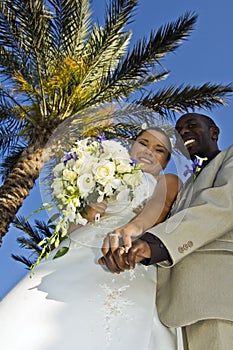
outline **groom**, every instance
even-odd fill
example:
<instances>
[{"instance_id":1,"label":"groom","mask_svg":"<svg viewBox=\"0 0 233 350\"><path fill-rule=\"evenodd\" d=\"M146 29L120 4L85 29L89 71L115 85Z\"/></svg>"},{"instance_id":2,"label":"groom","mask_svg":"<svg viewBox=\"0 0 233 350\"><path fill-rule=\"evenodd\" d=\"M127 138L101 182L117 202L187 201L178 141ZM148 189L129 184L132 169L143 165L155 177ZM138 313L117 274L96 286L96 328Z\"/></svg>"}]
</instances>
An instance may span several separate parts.
<instances>
[{"instance_id":1,"label":"groom","mask_svg":"<svg viewBox=\"0 0 233 350\"><path fill-rule=\"evenodd\" d=\"M219 150L217 142L219 133L219 129L211 118L197 113L186 113L176 122L176 128L189 152L192 160L197 156L207 158L200 172L194 175L194 181L188 181L183 187L175 203L170 216L165 222L154 227L134 242L129 252L115 259L114 254L120 254L117 249L113 254L109 252L102 258L107 267L113 272L123 271L125 267L125 258L133 269L139 255L143 257L141 262L147 265L158 264L157 303L158 313L161 321L168 327L182 327L182 331L185 350L202 350L208 348L212 350L233 350L233 204L233 146L223 151Z\"/></svg>"}]
</instances>

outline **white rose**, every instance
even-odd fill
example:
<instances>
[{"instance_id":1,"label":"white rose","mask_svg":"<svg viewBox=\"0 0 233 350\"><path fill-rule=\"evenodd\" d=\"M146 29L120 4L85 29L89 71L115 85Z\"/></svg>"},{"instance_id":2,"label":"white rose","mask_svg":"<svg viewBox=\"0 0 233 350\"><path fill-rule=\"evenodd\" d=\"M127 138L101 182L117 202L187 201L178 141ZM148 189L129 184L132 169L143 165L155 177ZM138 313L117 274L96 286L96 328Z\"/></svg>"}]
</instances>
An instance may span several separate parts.
<instances>
[{"instance_id":1,"label":"white rose","mask_svg":"<svg viewBox=\"0 0 233 350\"><path fill-rule=\"evenodd\" d=\"M83 144L79 144L78 147L75 147L71 148L71 154L72 152L75 156L75 161L78 160L84 160L89 153L88 153L85 145Z\"/></svg>"},{"instance_id":2,"label":"white rose","mask_svg":"<svg viewBox=\"0 0 233 350\"><path fill-rule=\"evenodd\" d=\"M93 171L98 182L99 181L101 183L105 183L107 182L109 178L113 177L115 172L115 165L113 162L106 160L100 161L97 165L93 166Z\"/></svg>"},{"instance_id":3,"label":"white rose","mask_svg":"<svg viewBox=\"0 0 233 350\"><path fill-rule=\"evenodd\" d=\"M89 154L86 150L80 149L81 150L77 150L76 155L77 153L78 159L82 160L86 160L85 159Z\"/></svg>"},{"instance_id":4,"label":"white rose","mask_svg":"<svg viewBox=\"0 0 233 350\"><path fill-rule=\"evenodd\" d=\"M86 196L93 190L95 186L95 182L93 177L92 174L82 174L77 180L77 184L79 188L81 196Z\"/></svg>"},{"instance_id":5,"label":"white rose","mask_svg":"<svg viewBox=\"0 0 233 350\"><path fill-rule=\"evenodd\" d=\"M70 182L74 181L77 177L77 173L74 171L66 169L64 169L63 174L63 179L66 180L70 181Z\"/></svg>"},{"instance_id":6,"label":"white rose","mask_svg":"<svg viewBox=\"0 0 233 350\"><path fill-rule=\"evenodd\" d=\"M72 148L74 149L77 149L86 148L87 143L87 139L83 139L79 140L75 142L76 148Z\"/></svg>"}]
</instances>

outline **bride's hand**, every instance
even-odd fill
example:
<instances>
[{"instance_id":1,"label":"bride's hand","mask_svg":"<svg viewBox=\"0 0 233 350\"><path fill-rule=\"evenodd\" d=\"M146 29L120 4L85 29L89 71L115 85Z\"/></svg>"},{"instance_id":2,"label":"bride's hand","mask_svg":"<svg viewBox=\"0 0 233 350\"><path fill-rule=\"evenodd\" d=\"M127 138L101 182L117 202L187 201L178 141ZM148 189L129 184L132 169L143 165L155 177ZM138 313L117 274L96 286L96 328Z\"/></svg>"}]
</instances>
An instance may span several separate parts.
<instances>
[{"instance_id":1,"label":"bride's hand","mask_svg":"<svg viewBox=\"0 0 233 350\"><path fill-rule=\"evenodd\" d=\"M110 271L114 273L119 273L130 269L134 269L136 264L146 258L151 258L151 250L149 245L145 240L137 239L132 243L132 247L130 248L128 253L126 253L125 248L121 247L117 249L113 252L110 250L98 260L98 263L105 266Z\"/></svg>"},{"instance_id":2,"label":"bride's hand","mask_svg":"<svg viewBox=\"0 0 233 350\"><path fill-rule=\"evenodd\" d=\"M102 217L105 213L107 207L107 203L106 202L102 202L100 203L92 203L86 206L82 214L83 217L90 222L92 222L96 221Z\"/></svg>"},{"instance_id":3,"label":"bride's hand","mask_svg":"<svg viewBox=\"0 0 233 350\"><path fill-rule=\"evenodd\" d=\"M120 247L124 247L126 254L132 246L132 241L136 240L135 239L141 237L139 236L143 234L143 228L140 224L140 222L131 222L115 230L108 233L103 242L102 249L103 256L107 254L110 249L114 254L114 251Z\"/></svg>"}]
</instances>

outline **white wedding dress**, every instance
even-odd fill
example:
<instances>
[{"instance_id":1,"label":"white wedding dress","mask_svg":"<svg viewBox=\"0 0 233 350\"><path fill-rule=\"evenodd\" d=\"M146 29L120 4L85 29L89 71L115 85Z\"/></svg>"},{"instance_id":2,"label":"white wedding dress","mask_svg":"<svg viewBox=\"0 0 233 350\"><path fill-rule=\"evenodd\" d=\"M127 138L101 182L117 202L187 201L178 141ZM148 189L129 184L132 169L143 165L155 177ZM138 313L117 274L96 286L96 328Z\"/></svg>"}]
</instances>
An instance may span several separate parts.
<instances>
[{"instance_id":1,"label":"white wedding dress","mask_svg":"<svg viewBox=\"0 0 233 350\"><path fill-rule=\"evenodd\" d=\"M5 350L116 350L124 349L133 350L173 350L182 349L179 344L176 330L167 328L161 324L158 318L155 304L156 292L156 266L147 267L140 264L133 270L118 274L113 274L107 271L96 262L101 255L100 247L107 232L129 221L135 215L130 204L114 203L109 205L108 209L104 217L97 223L87 225L71 233L70 251L62 257L54 260L52 258L40 263L31 279L28 275L3 299L0 305L0 349ZM151 182L150 175L146 178Z\"/></svg>"}]
</instances>

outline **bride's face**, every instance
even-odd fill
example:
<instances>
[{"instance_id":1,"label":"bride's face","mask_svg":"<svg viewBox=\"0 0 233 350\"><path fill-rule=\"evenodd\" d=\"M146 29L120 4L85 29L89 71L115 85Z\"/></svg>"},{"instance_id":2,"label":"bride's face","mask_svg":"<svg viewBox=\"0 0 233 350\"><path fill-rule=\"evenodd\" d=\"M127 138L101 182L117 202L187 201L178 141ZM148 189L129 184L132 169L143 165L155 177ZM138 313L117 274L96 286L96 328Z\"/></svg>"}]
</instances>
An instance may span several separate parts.
<instances>
[{"instance_id":1,"label":"bride's face","mask_svg":"<svg viewBox=\"0 0 233 350\"><path fill-rule=\"evenodd\" d=\"M150 130L146 130L139 135L135 141L134 145L132 146L131 153L132 158L136 159L142 166L142 170L155 176L157 176L166 166L169 160L169 142L166 136L162 133L156 130L148 129Z\"/></svg>"}]
</instances>

